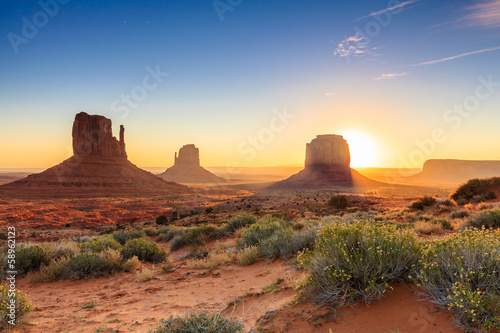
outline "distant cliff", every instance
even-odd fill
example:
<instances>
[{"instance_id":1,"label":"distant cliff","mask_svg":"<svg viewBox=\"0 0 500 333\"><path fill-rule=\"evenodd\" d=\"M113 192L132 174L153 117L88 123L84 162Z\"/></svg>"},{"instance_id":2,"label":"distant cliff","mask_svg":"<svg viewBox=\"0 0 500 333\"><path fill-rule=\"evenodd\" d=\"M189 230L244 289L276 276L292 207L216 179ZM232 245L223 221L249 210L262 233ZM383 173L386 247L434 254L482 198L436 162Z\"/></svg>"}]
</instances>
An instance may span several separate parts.
<instances>
[{"instance_id":1,"label":"distant cliff","mask_svg":"<svg viewBox=\"0 0 500 333\"><path fill-rule=\"evenodd\" d=\"M448 183L461 183L474 178L487 178L500 176L500 161L480 161L466 160L444 159L432 159L425 162L422 173L406 178L411 182Z\"/></svg>"}]
</instances>

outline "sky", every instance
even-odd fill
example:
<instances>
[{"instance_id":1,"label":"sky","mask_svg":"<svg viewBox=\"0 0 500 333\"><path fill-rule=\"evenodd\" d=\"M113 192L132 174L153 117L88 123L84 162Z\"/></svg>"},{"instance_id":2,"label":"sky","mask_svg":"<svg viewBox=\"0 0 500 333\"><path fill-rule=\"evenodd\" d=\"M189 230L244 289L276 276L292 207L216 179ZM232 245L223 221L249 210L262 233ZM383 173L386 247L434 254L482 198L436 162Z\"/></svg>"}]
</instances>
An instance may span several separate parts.
<instances>
[{"instance_id":1,"label":"sky","mask_svg":"<svg viewBox=\"0 0 500 333\"><path fill-rule=\"evenodd\" d=\"M342 134L350 145L353 167L421 167L426 159L447 158L482 160L500 160L499 138L500 107L500 0L353 0L221 0L143 1L19 0L0 3L0 168L50 167L72 156L71 131L74 115L81 111L111 118L115 136L123 123L129 161L144 167L168 167L173 164L175 152L186 143L199 147L202 166L279 166L304 164L305 144L320 134Z\"/></svg>"}]
</instances>

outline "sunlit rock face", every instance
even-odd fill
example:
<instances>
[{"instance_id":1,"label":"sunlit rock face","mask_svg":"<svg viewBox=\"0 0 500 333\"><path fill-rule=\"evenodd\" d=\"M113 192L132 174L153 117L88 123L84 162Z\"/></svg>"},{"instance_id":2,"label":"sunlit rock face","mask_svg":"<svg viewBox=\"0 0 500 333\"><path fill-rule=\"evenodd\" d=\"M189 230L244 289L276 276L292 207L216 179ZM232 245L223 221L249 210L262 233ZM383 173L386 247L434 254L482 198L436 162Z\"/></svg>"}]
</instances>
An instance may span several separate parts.
<instances>
[{"instance_id":1,"label":"sunlit rock face","mask_svg":"<svg viewBox=\"0 0 500 333\"><path fill-rule=\"evenodd\" d=\"M343 186L376 187L383 184L372 180L360 174L356 171L350 168L350 153L347 141L340 135L329 134L327 135L319 135L309 143L306 144L306 153L305 168L298 173L282 181L270 186L270 189L289 189L312 188L327 188L335 186Z\"/></svg>"},{"instance_id":2,"label":"sunlit rock face","mask_svg":"<svg viewBox=\"0 0 500 333\"><path fill-rule=\"evenodd\" d=\"M331 167L350 168L350 153L347 141L340 135L331 135L319 135L309 143L306 144L306 152L305 169L311 169L325 167Z\"/></svg>"},{"instance_id":3,"label":"sunlit rock face","mask_svg":"<svg viewBox=\"0 0 500 333\"><path fill-rule=\"evenodd\" d=\"M203 168L200 164L199 149L193 144L184 145L179 151L179 154L175 153L174 161L174 165L158 176L164 179L170 181L182 183L196 183L200 184L213 183L221 183L226 181L226 180L215 175Z\"/></svg>"},{"instance_id":4,"label":"sunlit rock face","mask_svg":"<svg viewBox=\"0 0 500 333\"><path fill-rule=\"evenodd\" d=\"M112 124L111 120L99 115L89 115L84 112L80 112L75 117L72 133L73 143L73 151L74 155L83 156L118 157L127 158L124 140L124 128L122 124L120 127L120 140L118 141L112 134Z\"/></svg>"}]
</instances>

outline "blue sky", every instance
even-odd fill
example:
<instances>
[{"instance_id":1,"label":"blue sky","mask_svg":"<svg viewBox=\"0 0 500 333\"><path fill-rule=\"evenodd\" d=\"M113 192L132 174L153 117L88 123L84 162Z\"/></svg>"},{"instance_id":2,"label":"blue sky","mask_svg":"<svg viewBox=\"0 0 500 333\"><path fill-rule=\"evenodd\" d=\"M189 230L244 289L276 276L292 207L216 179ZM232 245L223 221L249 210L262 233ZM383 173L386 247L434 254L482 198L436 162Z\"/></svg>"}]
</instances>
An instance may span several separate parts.
<instances>
[{"instance_id":1,"label":"blue sky","mask_svg":"<svg viewBox=\"0 0 500 333\"><path fill-rule=\"evenodd\" d=\"M417 168L428 158L500 159L500 152L496 147L500 117L500 87L494 85L489 95L464 116L446 110L471 101L481 78L500 83L500 1L377 1L238 1L89 1L68 0L29 1L2 2L0 10L0 167L43 167L55 164L71 155L71 123L79 110L112 118L116 134L119 123L125 125L127 149L131 161L142 166L171 166L174 153L184 144L193 143L200 147L202 163L209 166L222 166L234 161L243 166L303 164L305 144L318 134L329 133L346 134L359 166L400 166L405 163ZM266 130L278 110L294 115L288 122L265 138ZM435 129L443 129L446 140L425 146ZM370 161L364 157L369 151L377 150ZM156 82L150 71L163 73ZM258 139L258 145L252 145L251 136ZM25 25L35 26L36 34ZM363 138L370 142L363 146Z\"/></svg>"}]
</instances>

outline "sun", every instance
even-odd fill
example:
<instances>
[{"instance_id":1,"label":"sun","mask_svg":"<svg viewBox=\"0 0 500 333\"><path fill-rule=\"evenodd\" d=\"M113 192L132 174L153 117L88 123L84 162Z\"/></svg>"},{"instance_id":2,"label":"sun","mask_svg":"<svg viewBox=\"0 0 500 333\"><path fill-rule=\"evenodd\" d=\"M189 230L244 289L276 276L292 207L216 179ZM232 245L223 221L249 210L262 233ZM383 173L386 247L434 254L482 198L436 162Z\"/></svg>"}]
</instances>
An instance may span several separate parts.
<instances>
[{"instance_id":1,"label":"sun","mask_svg":"<svg viewBox=\"0 0 500 333\"><path fill-rule=\"evenodd\" d=\"M379 162L380 152L377 145L376 140L368 134L362 131L353 129L342 131L338 134L342 135L347 142L349 146L351 158L351 167L355 168L358 167L375 167L379 166Z\"/></svg>"}]
</instances>

